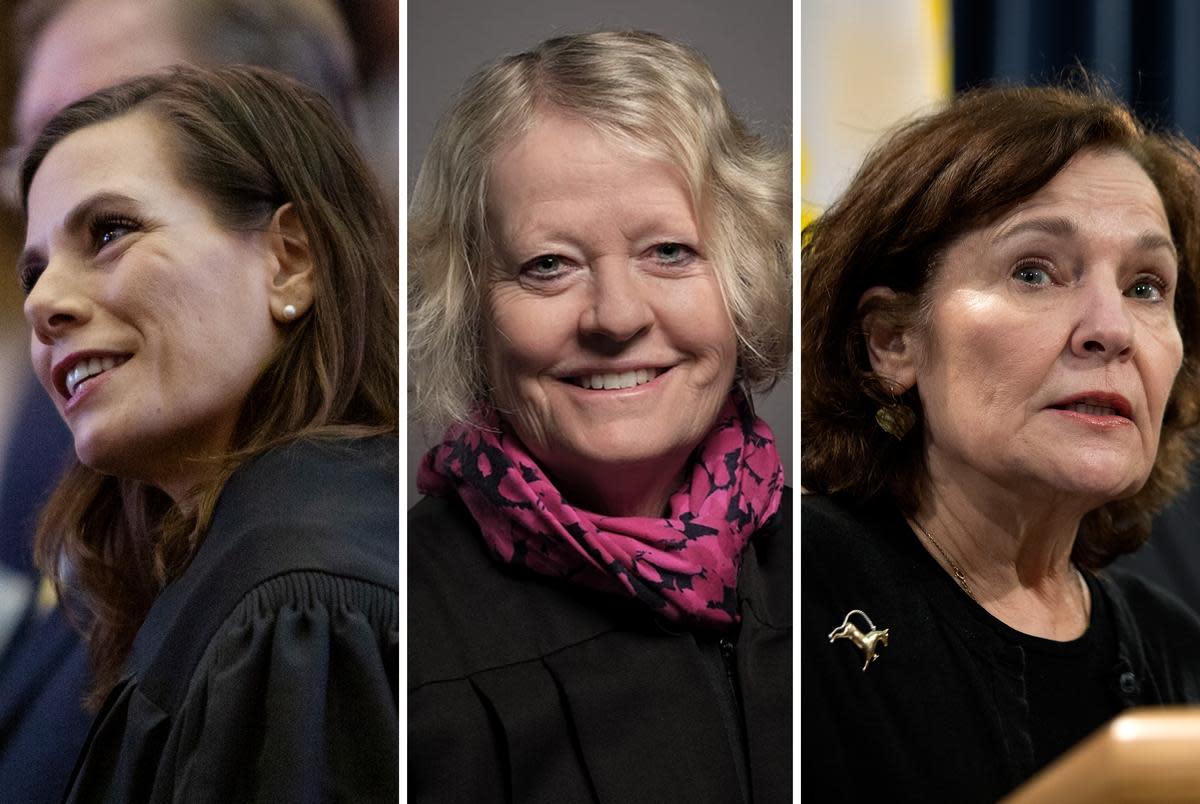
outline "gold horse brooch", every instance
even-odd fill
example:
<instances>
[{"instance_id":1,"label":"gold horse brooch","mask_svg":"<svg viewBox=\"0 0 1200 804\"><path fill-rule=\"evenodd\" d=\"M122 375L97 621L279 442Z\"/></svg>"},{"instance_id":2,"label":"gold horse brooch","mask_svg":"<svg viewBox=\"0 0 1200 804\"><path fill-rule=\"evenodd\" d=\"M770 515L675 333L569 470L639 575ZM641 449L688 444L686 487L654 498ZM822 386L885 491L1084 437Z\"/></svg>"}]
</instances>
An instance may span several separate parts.
<instances>
[{"instance_id":1,"label":"gold horse brooch","mask_svg":"<svg viewBox=\"0 0 1200 804\"><path fill-rule=\"evenodd\" d=\"M862 651L865 657L865 661L862 668L864 672L871 663L879 657L878 651L880 646L888 645L888 629L876 629L870 618L863 611L855 609L849 612L841 625L829 634L829 642L831 643L838 639L847 639ZM864 634L850 619L855 613L859 615L865 620L869 630Z\"/></svg>"}]
</instances>

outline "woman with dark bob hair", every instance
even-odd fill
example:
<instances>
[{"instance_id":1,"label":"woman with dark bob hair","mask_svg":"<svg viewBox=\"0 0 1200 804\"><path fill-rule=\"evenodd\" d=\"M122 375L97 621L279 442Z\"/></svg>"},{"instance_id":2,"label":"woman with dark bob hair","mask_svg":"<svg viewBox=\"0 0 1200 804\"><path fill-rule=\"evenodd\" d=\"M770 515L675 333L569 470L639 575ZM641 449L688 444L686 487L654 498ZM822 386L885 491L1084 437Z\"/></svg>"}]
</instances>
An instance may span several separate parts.
<instances>
[{"instance_id":1,"label":"woman with dark bob hair","mask_svg":"<svg viewBox=\"0 0 1200 804\"><path fill-rule=\"evenodd\" d=\"M1199 407L1200 153L1182 138L1145 130L1124 107L1097 88L993 88L962 95L943 110L900 127L872 152L840 200L806 230L803 251L803 476L802 529L804 726L815 738L806 742L804 788L823 791L824 800L857 800L867 792L843 781L864 768L897 801L994 801L1128 706L1200 701L1200 622L1177 601L1135 577L1100 571L1118 555L1134 550L1147 538L1151 515L1184 484Z\"/></svg>"},{"instance_id":2,"label":"woman with dark bob hair","mask_svg":"<svg viewBox=\"0 0 1200 804\"><path fill-rule=\"evenodd\" d=\"M696 52L650 33L607 32L560 37L487 66L471 80L440 125L411 196L409 232L410 412L449 431L424 459L417 482L426 496L409 514L409 792L413 801L777 801L790 795L790 499L770 428L753 414L749 393L771 387L789 362L790 160L734 118L709 67Z\"/></svg>"},{"instance_id":3,"label":"woman with dark bob hair","mask_svg":"<svg viewBox=\"0 0 1200 804\"><path fill-rule=\"evenodd\" d=\"M77 456L44 511L37 538L37 558L84 629L96 673L91 702L99 712L68 789L67 801L396 801L398 602L397 593L398 335L395 225L366 167L325 101L309 89L270 71L251 68L177 69L99 91L62 111L46 125L24 163L21 188L28 229L20 267L35 371L72 432Z\"/></svg>"}]
</instances>

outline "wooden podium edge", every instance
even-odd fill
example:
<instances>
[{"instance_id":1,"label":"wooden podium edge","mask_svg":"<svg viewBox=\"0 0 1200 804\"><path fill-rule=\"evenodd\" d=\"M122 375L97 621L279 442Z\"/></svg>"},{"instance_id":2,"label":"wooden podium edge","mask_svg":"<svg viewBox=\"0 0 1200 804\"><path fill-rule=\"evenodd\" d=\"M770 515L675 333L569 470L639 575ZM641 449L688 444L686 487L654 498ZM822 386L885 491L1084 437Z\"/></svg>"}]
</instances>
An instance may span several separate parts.
<instances>
[{"instance_id":1,"label":"wooden podium edge","mask_svg":"<svg viewBox=\"0 0 1200 804\"><path fill-rule=\"evenodd\" d=\"M1003 799L1003 804L1034 804L1070 802L1141 803L1200 802L1200 706L1144 708L1129 710L1108 723Z\"/></svg>"}]
</instances>

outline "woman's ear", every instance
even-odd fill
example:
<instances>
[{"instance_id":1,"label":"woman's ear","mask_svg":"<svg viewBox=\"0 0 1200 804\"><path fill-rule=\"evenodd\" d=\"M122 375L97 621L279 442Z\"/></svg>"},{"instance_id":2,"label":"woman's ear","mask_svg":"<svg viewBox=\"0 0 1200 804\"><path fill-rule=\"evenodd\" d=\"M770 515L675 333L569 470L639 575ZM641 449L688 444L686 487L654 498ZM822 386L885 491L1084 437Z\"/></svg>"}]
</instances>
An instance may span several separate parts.
<instances>
[{"instance_id":1,"label":"woman's ear","mask_svg":"<svg viewBox=\"0 0 1200 804\"><path fill-rule=\"evenodd\" d=\"M859 302L858 309L862 319L862 328L872 369L878 377L886 381L893 394L899 396L917 383L917 361L915 335L898 314L898 309L902 304L899 293L891 288L876 285L864 292Z\"/></svg>"},{"instance_id":2,"label":"woman's ear","mask_svg":"<svg viewBox=\"0 0 1200 804\"><path fill-rule=\"evenodd\" d=\"M272 315L280 323L289 323L302 317L312 307L314 290L314 267L308 236L293 205L289 202L277 209L268 226L268 244L274 259L269 278L270 283L269 292Z\"/></svg>"}]
</instances>

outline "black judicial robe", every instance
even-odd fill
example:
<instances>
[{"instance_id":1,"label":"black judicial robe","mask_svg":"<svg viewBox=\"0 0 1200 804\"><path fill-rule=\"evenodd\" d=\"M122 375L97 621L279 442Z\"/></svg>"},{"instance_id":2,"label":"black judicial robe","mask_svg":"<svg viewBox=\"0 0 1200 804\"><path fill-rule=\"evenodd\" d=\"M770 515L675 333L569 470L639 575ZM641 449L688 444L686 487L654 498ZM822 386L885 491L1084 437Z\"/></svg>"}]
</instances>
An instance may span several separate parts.
<instances>
[{"instance_id":1,"label":"black judicial robe","mask_svg":"<svg viewBox=\"0 0 1200 804\"><path fill-rule=\"evenodd\" d=\"M157 598L139 632L122 675L96 719L75 770L66 801L72 802L388 802L398 800L398 439L305 440L262 455L237 471L224 488L206 538L188 569Z\"/></svg>"},{"instance_id":2,"label":"black judicial robe","mask_svg":"<svg viewBox=\"0 0 1200 804\"><path fill-rule=\"evenodd\" d=\"M722 637L693 634L658 622L644 606L499 564L488 556L476 523L458 500L426 498L410 511L408 535L408 800L415 802L613 802L679 802L724 804L791 801L791 608L791 491L785 488L780 511L751 538L743 554L737 592L742 620L737 633Z\"/></svg>"}]
</instances>

